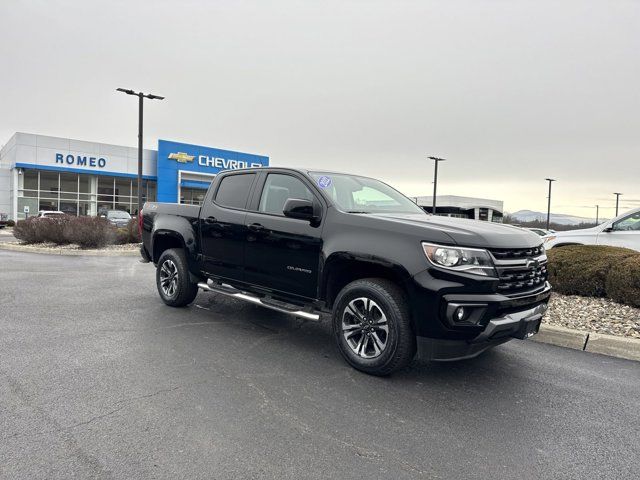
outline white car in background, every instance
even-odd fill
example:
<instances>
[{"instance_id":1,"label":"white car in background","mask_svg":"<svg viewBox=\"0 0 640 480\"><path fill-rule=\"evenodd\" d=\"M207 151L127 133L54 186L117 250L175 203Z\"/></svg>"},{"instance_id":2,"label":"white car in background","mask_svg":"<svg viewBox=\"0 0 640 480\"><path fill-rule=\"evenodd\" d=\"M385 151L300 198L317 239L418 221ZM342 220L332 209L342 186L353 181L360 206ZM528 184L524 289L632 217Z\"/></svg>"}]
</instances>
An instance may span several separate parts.
<instances>
[{"instance_id":1,"label":"white car in background","mask_svg":"<svg viewBox=\"0 0 640 480\"><path fill-rule=\"evenodd\" d=\"M640 208L636 208L604 223L592 228L557 232L551 235L544 237L544 244L547 249L570 245L603 245L621 247L632 249L640 251Z\"/></svg>"},{"instance_id":2,"label":"white car in background","mask_svg":"<svg viewBox=\"0 0 640 480\"><path fill-rule=\"evenodd\" d=\"M37 213L37 218L57 218L66 216L65 212L59 211L50 211L42 210Z\"/></svg>"},{"instance_id":3,"label":"white car in background","mask_svg":"<svg viewBox=\"0 0 640 480\"><path fill-rule=\"evenodd\" d=\"M552 234L550 233L554 233L550 230L546 230L541 228L530 227L527 227L526 230L528 230L539 235L540 236L546 236Z\"/></svg>"}]
</instances>

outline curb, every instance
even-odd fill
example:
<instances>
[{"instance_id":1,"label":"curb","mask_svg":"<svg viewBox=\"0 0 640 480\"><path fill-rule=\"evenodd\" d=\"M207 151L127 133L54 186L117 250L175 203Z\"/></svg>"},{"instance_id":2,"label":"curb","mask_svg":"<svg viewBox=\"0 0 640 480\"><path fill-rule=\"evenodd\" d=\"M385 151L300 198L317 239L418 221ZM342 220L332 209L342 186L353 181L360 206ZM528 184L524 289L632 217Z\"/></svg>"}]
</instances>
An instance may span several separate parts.
<instances>
[{"instance_id":1,"label":"curb","mask_svg":"<svg viewBox=\"0 0 640 480\"><path fill-rule=\"evenodd\" d=\"M129 257L140 256L138 249L129 251L124 250L120 251L114 250L72 250L60 248L52 248L32 247L7 243L0 243L0 250L16 251L26 253L32 253L67 256L105 256L109 257L116 256L124 256Z\"/></svg>"},{"instance_id":2,"label":"curb","mask_svg":"<svg viewBox=\"0 0 640 480\"><path fill-rule=\"evenodd\" d=\"M620 337L604 334L593 333L589 335L589 339L586 347L586 351L606 355L633 360L640 361L640 340L632 338Z\"/></svg>"},{"instance_id":3,"label":"curb","mask_svg":"<svg viewBox=\"0 0 640 480\"><path fill-rule=\"evenodd\" d=\"M535 341L578 350L631 360L640 361L640 339L616 336L575 330L564 327L542 324L539 333L531 338Z\"/></svg>"}]
</instances>

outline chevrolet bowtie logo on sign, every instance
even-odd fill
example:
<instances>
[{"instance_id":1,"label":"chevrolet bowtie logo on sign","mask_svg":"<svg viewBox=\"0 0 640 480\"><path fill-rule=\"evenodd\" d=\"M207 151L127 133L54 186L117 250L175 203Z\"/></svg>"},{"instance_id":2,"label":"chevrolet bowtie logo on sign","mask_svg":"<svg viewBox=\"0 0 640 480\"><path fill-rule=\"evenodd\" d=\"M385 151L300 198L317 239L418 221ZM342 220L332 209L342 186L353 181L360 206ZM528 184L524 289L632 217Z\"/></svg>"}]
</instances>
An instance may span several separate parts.
<instances>
[{"instance_id":1,"label":"chevrolet bowtie logo on sign","mask_svg":"<svg viewBox=\"0 0 640 480\"><path fill-rule=\"evenodd\" d=\"M191 162L193 161L195 157L186 153L182 152L178 152L176 153L172 153L168 155L168 158L171 159L175 160L180 163L184 163Z\"/></svg>"}]
</instances>

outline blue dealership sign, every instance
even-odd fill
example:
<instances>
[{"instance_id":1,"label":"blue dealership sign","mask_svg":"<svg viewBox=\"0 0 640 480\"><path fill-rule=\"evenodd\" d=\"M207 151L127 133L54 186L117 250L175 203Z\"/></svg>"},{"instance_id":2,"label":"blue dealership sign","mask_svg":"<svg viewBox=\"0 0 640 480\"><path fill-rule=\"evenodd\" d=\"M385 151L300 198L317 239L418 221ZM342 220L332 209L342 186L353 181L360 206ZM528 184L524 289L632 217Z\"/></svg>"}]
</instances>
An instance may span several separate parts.
<instances>
[{"instance_id":1,"label":"blue dealership sign","mask_svg":"<svg viewBox=\"0 0 640 480\"><path fill-rule=\"evenodd\" d=\"M243 168L269 166L269 158L265 156L232 151L159 139L158 143L157 166L157 201L162 202L178 202L178 187L179 177L185 176L189 178L180 180L181 187L198 188L207 188L210 181L214 175L222 171Z\"/></svg>"}]
</instances>

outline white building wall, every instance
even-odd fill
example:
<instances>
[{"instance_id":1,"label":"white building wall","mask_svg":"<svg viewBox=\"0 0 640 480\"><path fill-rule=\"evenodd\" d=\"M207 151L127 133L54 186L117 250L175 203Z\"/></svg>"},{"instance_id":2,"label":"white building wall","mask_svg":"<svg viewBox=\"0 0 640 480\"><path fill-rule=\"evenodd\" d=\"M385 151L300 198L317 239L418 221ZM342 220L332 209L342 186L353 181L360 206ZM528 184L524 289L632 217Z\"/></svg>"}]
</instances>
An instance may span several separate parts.
<instances>
[{"instance_id":1,"label":"white building wall","mask_svg":"<svg viewBox=\"0 0 640 480\"><path fill-rule=\"evenodd\" d=\"M18 218L16 193L18 189L16 181L21 178L17 173L16 164L25 168L68 170L80 173L110 175L118 174L137 175L137 148L87 141L17 132L7 142L0 150L0 212L7 213L12 220ZM143 154L143 175L153 177L157 175L157 151L144 149ZM104 167L77 164L77 156L105 160ZM73 156L71 164L67 160L67 156ZM91 189L95 194L95 181ZM58 160L62 154L63 164Z\"/></svg>"},{"instance_id":2,"label":"white building wall","mask_svg":"<svg viewBox=\"0 0 640 480\"><path fill-rule=\"evenodd\" d=\"M95 174L106 174L115 173L137 175L137 149L133 148L108 144L40 135L17 133L14 136L17 149L13 165L18 164L28 164L37 167L81 170L85 172ZM143 150L143 176L156 176L157 169L156 165L157 155L156 150ZM105 160L105 167L78 164L75 160L78 156ZM68 156L74 156L73 162L66 161ZM63 161L61 164L58 155L62 155Z\"/></svg>"},{"instance_id":3,"label":"white building wall","mask_svg":"<svg viewBox=\"0 0 640 480\"><path fill-rule=\"evenodd\" d=\"M15 135L0 150L0 212L8 214L9 218L15 220L16 216L15 216L13 188L13 174L11 168L12 162L15 157L16 146Z\"/></svg>"},{"instance_id":4,"label":"white building wall","mask_svg":"<svg viewBox=\"0 0 640 480\"><path fill-rule=\"evenodd\" d=\"M11 178L11 170L7 168L0 167L0 213L7 213L12 220L14 217L11 213L11 196L12 198L11 189L12 185Z\"/></svg>"},{"instance_id":5,"label":"white building wall","mask_svg":"<svg viewBox=\"0 0 640 480\"><path fill-rule=\"evenodd\" d=\"M438 195L436 198L438 206L446 206L459 208L468 210L478 208L488 208L499 212L503 212L503 201L497 200L478 198L449 195ZM416 198L416 203L421 206L431 207L433 203L433 196L421 196Z\"/></svg>"}]
</instances>

